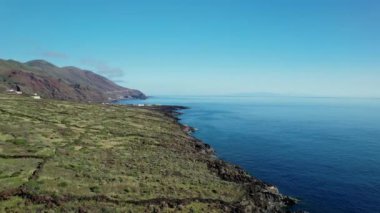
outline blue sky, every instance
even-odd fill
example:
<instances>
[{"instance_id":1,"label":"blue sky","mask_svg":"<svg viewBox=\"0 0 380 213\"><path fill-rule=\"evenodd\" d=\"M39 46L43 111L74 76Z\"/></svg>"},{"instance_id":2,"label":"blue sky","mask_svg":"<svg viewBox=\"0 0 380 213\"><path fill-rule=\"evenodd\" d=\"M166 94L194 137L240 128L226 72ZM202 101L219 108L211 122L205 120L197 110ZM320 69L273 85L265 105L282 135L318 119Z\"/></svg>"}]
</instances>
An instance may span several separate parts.
<instances>
[{"instance_id":1,"label":"blue sky","mask_svg":"<svg viewBox=\"0 0 380 213\"><path fill-rule=\"evenodd\" d=\"M341 96L380 97L380 1L376 0L204 0L137 0L133 1L79 0L0 0L0 58L24 61L40 58L50 61L60 66L72 65L96 71L127 87L137 88L150 95L170 94L175 95L216 95L264 92L287 94L307 94L321 96Z\"/></svg>"}]
</instances>

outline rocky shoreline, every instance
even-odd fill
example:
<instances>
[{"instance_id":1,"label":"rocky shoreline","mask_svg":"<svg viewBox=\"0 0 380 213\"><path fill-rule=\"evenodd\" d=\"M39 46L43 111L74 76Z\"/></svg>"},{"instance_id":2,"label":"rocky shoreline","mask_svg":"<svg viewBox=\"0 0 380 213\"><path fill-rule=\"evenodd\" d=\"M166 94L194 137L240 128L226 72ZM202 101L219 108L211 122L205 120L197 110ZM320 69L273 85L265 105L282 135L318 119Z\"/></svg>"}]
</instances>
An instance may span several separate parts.
<instances>
[{"instance_id":1,"label":"rocky shoreline","mask_svg":"<svg viewBox=\"0 0 380 213\"><path fill-rule=\"evenodd\" d=\"M212 147L193 136L191 127L179 123L179 116L185 107L175 106L125 106L114 104L90 104L50 100L31 100L27 98L0 95L2 103L0 110L1 126L0 131L0 169L2 173L2 180L0 184L0 212L184 212L290 212L290 207L297 201L279 193L276 187L253 177L239 167L218 159ZM23 132L28 129L28 138ZM23 125L19 126L22 119Z\"/></svg>"},{"instance_id":2,"label":"rocky shoreline","mask_svg":"<svg viewBox=\"0 0 380 213\"><path fill-rule=\"evenodd\" d=\"M200 159L197 159L207 163L209 170L218 175L223 180L237 183L244 184L246 191L245 196L241 198L240 202L224 204L220 204L226 212L291 212L289 209L297 203L297 199L287 196L281 194L275 186L264 182L250 175L244 170L238 166L226 162L217 158L214 151L211 146L198 139L192 135L194 128L180 123L179 115L183 113L179 111L187 109L189 107L180 106L152 106L147 108L159 111L174 119L184 132L188 134L193 144L194 151L199 152Z\"/></svg>"}]
</instances>

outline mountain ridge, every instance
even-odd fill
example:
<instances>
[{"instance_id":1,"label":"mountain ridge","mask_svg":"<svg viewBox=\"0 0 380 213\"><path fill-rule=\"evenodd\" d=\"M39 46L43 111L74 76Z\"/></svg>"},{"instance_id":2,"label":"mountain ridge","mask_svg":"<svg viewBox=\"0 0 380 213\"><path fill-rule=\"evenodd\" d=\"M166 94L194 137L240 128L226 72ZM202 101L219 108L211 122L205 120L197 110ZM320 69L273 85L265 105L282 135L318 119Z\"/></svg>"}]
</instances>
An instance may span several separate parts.
<instances>
[{"instance_id":1,"label":"mountain ridge","mask_svg":"<svg viewBox=\"0 0 380 213\"><path fill-rule=\"evenodd\" d=\"M91 71L72 66L59 67L45 60L40 59L28 61L24 63L13 60L6 60L0 59L0 92L6 92L7 89L14 89L18 86L24 94L29 95L37 93L43 98L48 98L64 100L99 102L106 102L115 100L132 98L137 99L144 99L146 98L145 94L138 90L128 88L118 85L105 77Z\"/></svg>"}]
</instances>

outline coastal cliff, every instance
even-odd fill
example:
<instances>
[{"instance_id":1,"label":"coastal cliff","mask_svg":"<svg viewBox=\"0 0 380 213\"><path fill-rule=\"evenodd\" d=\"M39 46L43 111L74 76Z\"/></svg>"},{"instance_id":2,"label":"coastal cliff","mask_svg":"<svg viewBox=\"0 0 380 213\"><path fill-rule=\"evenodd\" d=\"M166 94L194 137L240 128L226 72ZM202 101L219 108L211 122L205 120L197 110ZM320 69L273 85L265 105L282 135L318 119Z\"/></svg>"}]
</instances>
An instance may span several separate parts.
<instances>
[{"instance_id":1,"label":"coastal cliff","mask_svg":"<svg viewBox=\"0 0 380 213\"><path fill-rule=\"evenodd\" d=\"M232 212L285 212L287 207L294 204L294 200L279 193L277 188L253 177L240 168L218 159L210 146L193 137L185 126L179 123L177 116L182 107L164 106L141 107L109 104L89 104L45 99L38 100L12 95L0 95L0 173L0 212L70 211L79 212Z\"/></svg>"}]
</instances>

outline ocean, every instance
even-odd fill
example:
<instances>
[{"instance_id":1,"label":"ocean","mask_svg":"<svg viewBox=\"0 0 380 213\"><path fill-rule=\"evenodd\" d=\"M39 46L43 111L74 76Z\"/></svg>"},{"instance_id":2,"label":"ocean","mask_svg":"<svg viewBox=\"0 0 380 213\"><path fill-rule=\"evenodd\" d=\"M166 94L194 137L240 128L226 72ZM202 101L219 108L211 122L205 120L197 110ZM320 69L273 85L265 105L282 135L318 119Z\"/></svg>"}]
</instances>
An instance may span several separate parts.
<instances>
[{"instance_id":1,"label":"ocean","mask_svg":"<svg viewBox=\"0 0 380 213\"><path fill-rule=\"evenodd\" d=\"M169 105L181 105L189 107L180 117L182 122L198 129L194 135L212 146L220 158L240 166L246 170L252 175L266 182L276 185L282 193L300 199L300 203L294 208L314 212L328 213L380 212L380 99L328 98L272 97L213 97L209 96L195 97L158 96L143 100L122 100L117 103L124 104L147 103Z\"/></svg>"}]
</instances>

